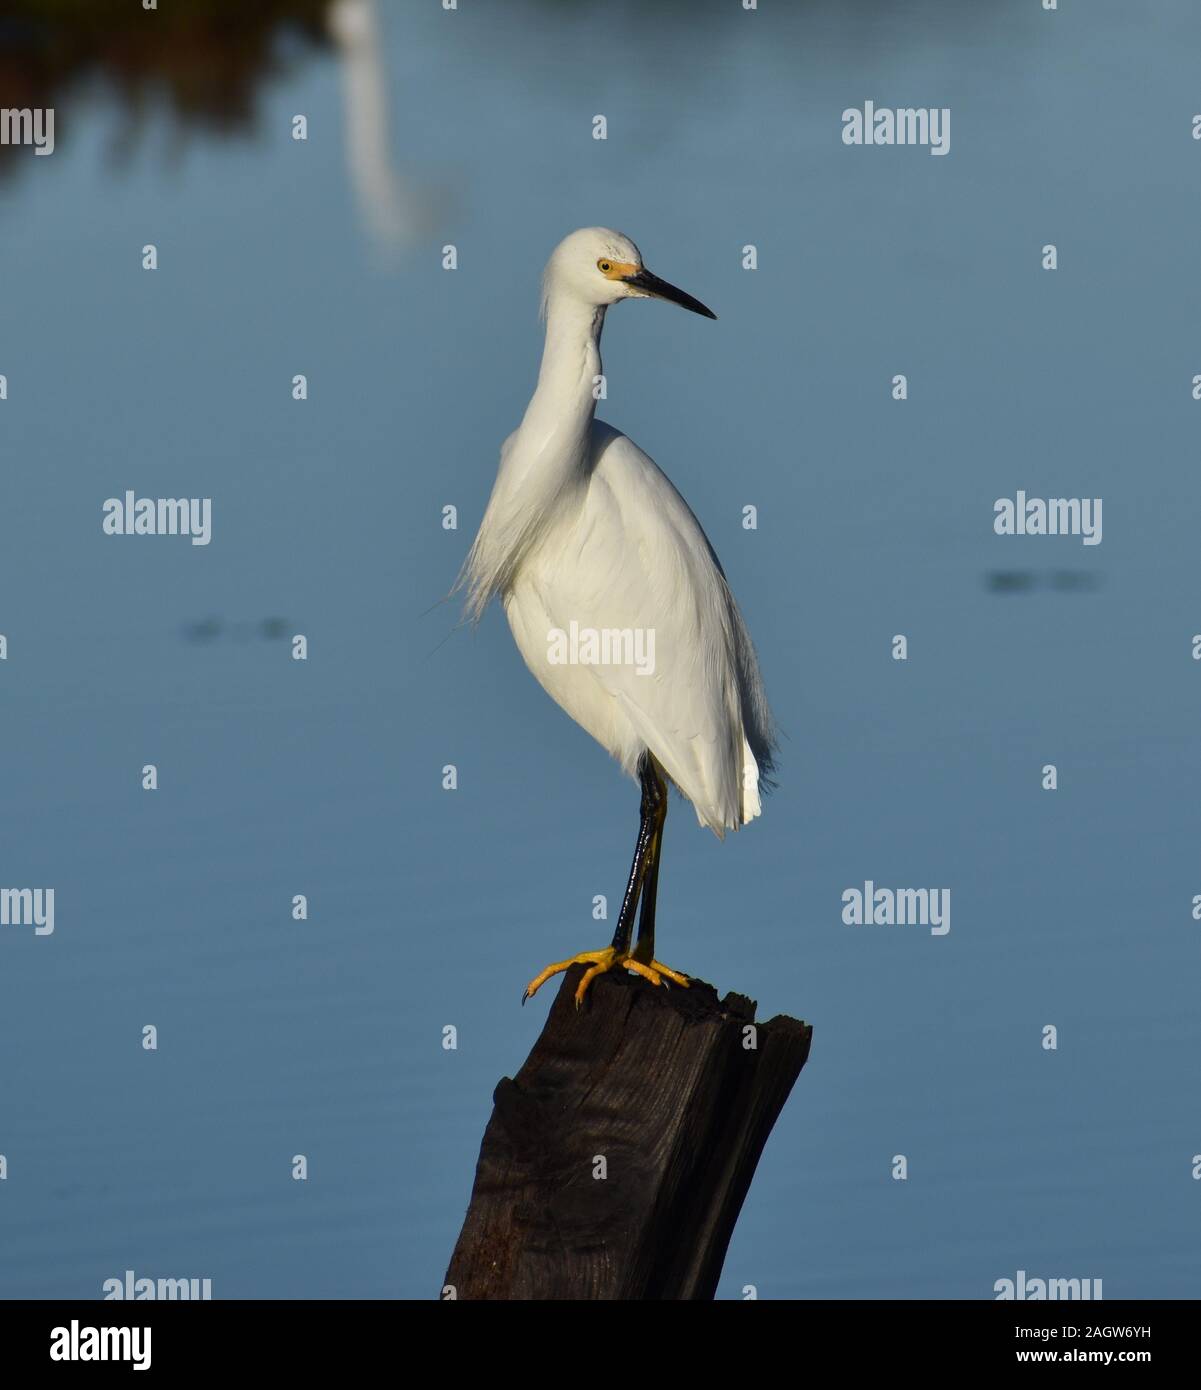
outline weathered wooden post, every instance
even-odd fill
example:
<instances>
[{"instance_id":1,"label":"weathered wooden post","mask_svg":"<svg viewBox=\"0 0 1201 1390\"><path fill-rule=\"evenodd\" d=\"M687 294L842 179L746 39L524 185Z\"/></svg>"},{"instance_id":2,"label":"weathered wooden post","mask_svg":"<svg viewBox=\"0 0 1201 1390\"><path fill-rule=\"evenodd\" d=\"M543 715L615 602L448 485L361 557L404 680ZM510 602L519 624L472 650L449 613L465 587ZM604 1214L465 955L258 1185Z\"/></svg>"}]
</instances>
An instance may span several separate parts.
<instances>
[{"instance_id":1,"label":"weathered wooden post","mask_svg":"<svg viewBox=\"0 0 1201 1390\"><path fill-rule=\"evenodd\" d=\"M443 1298L509 1300L712 1299L734 1226L768 1135L809 1053L812 1028L785 1015L757 1025L752 1001L733 993L719 1001L714 987L695 980L689 989L656 987L621 970L597 978L578 1013L572 998L583 967L568 970L541 1035L515 1079L501 1079L481 1148L469 1209L446 1275Z\"/></svg>"}]
</instances>

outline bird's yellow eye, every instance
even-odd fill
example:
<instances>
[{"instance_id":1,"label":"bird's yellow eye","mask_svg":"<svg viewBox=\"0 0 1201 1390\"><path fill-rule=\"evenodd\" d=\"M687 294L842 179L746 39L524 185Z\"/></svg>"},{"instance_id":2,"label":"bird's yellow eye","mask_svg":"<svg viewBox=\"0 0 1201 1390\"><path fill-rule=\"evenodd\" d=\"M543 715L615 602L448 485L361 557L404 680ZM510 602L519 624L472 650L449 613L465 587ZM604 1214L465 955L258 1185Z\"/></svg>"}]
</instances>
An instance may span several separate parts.
<instances>
[{"instance_id":1,"label":"bird's yellow eye","mask_svg":"<svg viewBox=\"0 0 1201 1390\"><path fill-rule=\"evenodd\" d=\"M597 264L599 269L602 273L607 274L612 270L612 264L610 261L602 259Z\"/></svg>"}]
</instances>

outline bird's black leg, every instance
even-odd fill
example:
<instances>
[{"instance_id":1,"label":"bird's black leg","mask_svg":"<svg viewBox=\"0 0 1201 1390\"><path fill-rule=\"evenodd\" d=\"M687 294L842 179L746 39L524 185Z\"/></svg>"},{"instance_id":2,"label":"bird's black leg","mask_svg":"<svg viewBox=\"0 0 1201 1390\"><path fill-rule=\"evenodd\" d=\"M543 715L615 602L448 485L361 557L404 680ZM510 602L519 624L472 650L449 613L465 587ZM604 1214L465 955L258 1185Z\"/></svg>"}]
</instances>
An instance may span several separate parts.
<instances>
[{"instance_id":1,"label":"bird's black leg","mask_svg":"<svg viewBox=\"0 0 1201 1390\"><path fill-rule=\"evenodd\" d=\"M651 837L644 873L638 935L633 958L649 966L654 959L655 918L659 867L663 832L668 805L668 787L657 766L648 753L647 760L654 789Z\"/></svg>"},{"instance_id":2,"label":"bird's black leg","mask_svg":"<svg viewBox=\"0 0 1201 1390\"><path fill-rule=\"evenodd\" d=\"M612 944L613 949L622 955L629 951L632 934L634 917L642 891L655 830L658 800L665 800L665 787L661 782L650 754L644 753L639 764L639 776L642 789L639 830L632 864ZM661 787L664 796L658 795Z\"/></svg>"},{"instance_id":3,"label":"bird's black leg","mask_svg":"<svg viewBox=\"0 0 1201 1390\"><path fill-rule=\"evenodd\" d=\"M577 964L587 966L576 988L575 1005L580 1007L592 980L602 973L621 967L638 974L657 987L667 981L687 988L689 978L653 959L654 925L659 857L668 796L668 787L661 770L649 752L643 755L638 768L642 792L639 831L632 865L611 947L601 951L590 951L547 966L527 985L522 1002L533 996L547 980ZM631 955L630 947L634 917L641 897L642 906L637 947Z\"/></svg>"}]
</instances>

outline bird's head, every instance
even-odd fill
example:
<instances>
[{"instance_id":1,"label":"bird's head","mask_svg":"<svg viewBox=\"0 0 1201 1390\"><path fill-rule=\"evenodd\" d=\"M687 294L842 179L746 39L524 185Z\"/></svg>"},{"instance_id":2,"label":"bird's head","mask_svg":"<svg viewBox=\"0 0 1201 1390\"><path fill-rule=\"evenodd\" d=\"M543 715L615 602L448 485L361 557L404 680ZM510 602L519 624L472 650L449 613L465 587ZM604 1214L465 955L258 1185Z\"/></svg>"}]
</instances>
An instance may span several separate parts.
<instances>
[{"instance_id":1,"label":"bird's head","mask_svg":"<svg viewBox=\"0 0 1201 1390\"><path fill-rule=\"evenodd\" d=\"M594 227L577 230L566 237L555 249L547 265L543 282L543 307L560 295L586 305L608 306L626 298L657 298L667 300L711 319L717 318L704 304L645 269L638 247L621 233L605 228Z\"/></svg>"}]
</instances>

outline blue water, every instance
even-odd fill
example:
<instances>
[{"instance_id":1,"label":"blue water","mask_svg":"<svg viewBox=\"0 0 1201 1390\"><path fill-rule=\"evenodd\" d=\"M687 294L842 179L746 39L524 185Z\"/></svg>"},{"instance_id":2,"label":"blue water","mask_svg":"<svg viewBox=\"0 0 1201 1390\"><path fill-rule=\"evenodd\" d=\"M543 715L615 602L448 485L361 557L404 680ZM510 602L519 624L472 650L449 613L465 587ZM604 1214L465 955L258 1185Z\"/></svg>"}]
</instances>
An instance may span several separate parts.
<instances>
[{"instance_id":1,"label":"blue water","mask_svg":"<svg viewBox=\"0 0 1201 1390\"><path fill-rule=\"evenodd\" d=\"M715 308L716 324L653 303L620 306L605 331L606 417L660 461L708 528L754 635L783 740L779 790L751 829L720 844L673 804L660 893L659 948L668 962L814 1024L813 1052L766 1150L729 1253L719 1297L987 1298L1014 1273L1102 1279L1107 1298L1198 1295L1197 924L1197 577L1198 169L1195 4L840 5L799 5L379 5L377 62L394 180L390 217L355 176L344 105L350 62L337 48L296 50L260 87L249 134L172 133L173 117L152 103L132 157L111 156L125 114L103 82L62 93L52 158L16 151L1 189L0 634L1 886L54 886L55 933L0 927L0 1294L96 1298L110 1276L211 1277L214 1297L435 1297L461 1221L495 1081L518 1068L542 1025L547 1001L517 1007L522 985L545 961L608 942L592 896L619 899L636 822L637 790L531 681L496 611L473 637L443 603L488 498L499 442L520 418L537 370L537 283L547 252L571 227L601 222L631 234L653 268ZM845 146L840 113L865 102L952 109L951 154ZM124 493L213 498L213 542L102 535L101 504ZM1029 495L1104 498L1103 542L994 535L993 500ZM864 883L951 889L951 931L843 925L841 893Z\"/></svg>"}]
</instances>

